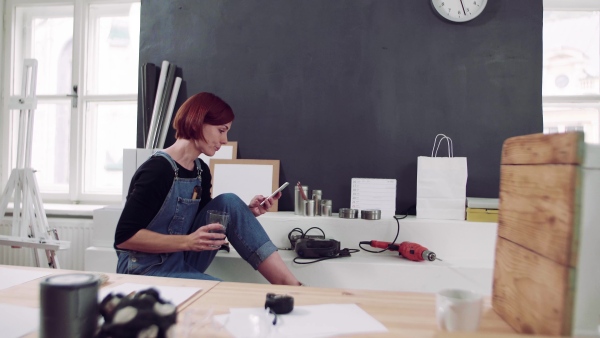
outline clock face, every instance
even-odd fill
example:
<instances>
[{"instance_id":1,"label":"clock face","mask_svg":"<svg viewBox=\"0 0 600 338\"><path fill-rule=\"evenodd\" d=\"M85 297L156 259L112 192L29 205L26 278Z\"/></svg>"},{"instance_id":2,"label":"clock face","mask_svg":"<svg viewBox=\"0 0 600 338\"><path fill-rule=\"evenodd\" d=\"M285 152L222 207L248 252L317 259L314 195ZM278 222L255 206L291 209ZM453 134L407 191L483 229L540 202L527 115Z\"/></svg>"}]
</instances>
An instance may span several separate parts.
<instances>
[{"instance_id":1,"label":"clock face","mask_svg":"<svg viewBox=\"0 0 600 338\"><path fill-rule=\"evenodd\" d=\"M479 16L483 11L487 3L487 0L430 0L434 11L444 18L454 22L467 22Z\"/></svg>"}]
</instances>

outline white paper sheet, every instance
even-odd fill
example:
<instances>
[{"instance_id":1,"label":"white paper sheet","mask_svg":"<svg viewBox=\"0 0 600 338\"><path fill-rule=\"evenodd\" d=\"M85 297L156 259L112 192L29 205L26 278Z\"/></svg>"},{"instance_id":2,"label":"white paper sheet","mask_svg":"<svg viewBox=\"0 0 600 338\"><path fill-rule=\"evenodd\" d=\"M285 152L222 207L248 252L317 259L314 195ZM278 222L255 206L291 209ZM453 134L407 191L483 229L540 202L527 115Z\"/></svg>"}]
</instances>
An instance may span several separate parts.
<instances>
[{"instance_id":1,"label":"white paper sheet","mask_svg":"<svg viewBox=\"0 0 600 338\"><path fill-rule=\"evenodd\" d=\"M223 315L215 316L215 320L222 325L235 337L241 338L264 337L302 337L306 338L319 337L330 337L344 334L348 334L384 332L388 331L386 327L355 304L322 304L324 305L296 306L290 314L279 315L277 325L273 327L270 321L272 317L267 316L263 308L232 308L229 315Z\"/></svg>"},{"instance_id":2,"label":"white paper sheet","mask_svg":"<svg viewBox=\"0 0 600 338\"><path fill-rule=\"evenodd\" d=\"M223 164L215 162L214 169L212 172L213 177L212 196L217 196L224 193L235 193L247 204L251 201L253 197L259 194L267 196L278 187L273 186L274 169L272 164L241 164L233 163Z\"/></svg>"},{"instance_id":3,"label":"white paper sheet","mask_svg":"<svg viewBox=\"0 0 600 338\"><path fill-rule=\"evenodd\" d=\"M383 179L361 178L352 178L351 183L351 208L362 210L377 209L381 210L381 219L390 218L395 215L396 201L396 187L397 183L396 179Z\"/></svg>"},{"instance_id":4,"label":"white paper sheet","mask_svg":"<svg viewBox=\"0 0 600 338\"><path fill-rule=\"evenodd\" d=\"M165 286L130 283L126 283L116 286L103 288L99 290L98 297L100 303L108 294L112 292L116 294L119 293L126 295L131 294L129 293L145 290L151 288L156 289L163 300L170 302L177 306L184 302L198 292L202 290L202 288L192 287L187 287Z\"/></svg>"},{"instance_id":5,"label":"white paper sheet","mask_svg":"<svg viewBox=\"0 0 600 338\"><path fill-rule=\"evenodd\" d=\"M4 268L0 268L0 290L25 283L51 274L52 273L44 270L27 270Z\"/></svg>"},{"instance_id":6,"label":"white paper sheet","mask_svg":"<svg viewBox=\"0 0 600 338\"><path fill-rule=\"evenodd\" d=\"M0 327L2 331L2 338L18 338L37 330L39 326L39 309L6 304L0 304Z\"/></svg>"}]
</instances>

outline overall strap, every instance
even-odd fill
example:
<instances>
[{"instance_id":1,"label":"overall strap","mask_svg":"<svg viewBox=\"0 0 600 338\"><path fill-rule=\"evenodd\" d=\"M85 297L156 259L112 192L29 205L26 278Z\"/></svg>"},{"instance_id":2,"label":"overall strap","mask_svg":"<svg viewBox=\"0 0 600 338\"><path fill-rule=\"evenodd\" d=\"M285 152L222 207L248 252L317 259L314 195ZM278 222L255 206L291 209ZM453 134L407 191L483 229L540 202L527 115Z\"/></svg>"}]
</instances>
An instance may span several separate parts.
<instances>
[{"instance_id":1,"label":"overall strap","mask_svg":"<svg viewBox=\"0 0 600 338\"><path fill-rule=\"evenodd\" d=\"M195 159L195 164L197 169L198 175L198 179L202 178L201 177L202 169L201 170L200 159L198 158Z\"/></svg>"},{"instance_id":2,"label":"overall strap","mask_svg":"<svg viewBox=\"0 0 600 338\"><path fill-rule=\"evenodd\" d=\"M171 165L175 173L175 178L178 178L178 173L179 169L177 165L174 160L170 157L170 155L162 151L158 151L152 156L161 156L167 159L168 161Z\"/></svg>"}]
</instances>

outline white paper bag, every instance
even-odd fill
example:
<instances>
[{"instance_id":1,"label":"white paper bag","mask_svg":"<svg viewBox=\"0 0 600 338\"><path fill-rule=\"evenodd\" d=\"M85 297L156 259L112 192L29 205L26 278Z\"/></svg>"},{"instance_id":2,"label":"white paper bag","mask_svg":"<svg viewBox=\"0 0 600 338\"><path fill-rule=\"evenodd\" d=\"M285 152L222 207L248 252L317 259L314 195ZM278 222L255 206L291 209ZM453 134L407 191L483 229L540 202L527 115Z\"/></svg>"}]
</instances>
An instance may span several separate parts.
<instances>
[{"instance_id":1,"label":"white paper bag","mask_svg":"<svg viewBox=\"0 0 600 338\"><path fill-rule=\"evenodd\" d=\"M466 188L468 174L466 157L454 157L453 152L452 139L443 134L438 134L434 141L431 157L422 156L418 156L417 186L417 193L416 214L417 218L432 219L465 220ZM448 157L437 157L438 150L443 141L447 141L448 151Z\"/></svg>"}]
</instances>

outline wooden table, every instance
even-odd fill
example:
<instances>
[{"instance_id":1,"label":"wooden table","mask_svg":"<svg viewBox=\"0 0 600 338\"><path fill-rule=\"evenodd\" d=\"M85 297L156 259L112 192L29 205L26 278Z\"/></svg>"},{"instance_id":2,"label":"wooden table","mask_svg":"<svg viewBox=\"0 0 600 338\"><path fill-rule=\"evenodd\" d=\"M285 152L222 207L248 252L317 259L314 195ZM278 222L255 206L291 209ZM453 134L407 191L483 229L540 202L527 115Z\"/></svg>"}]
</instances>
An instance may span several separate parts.
<instances>
[{"instance_id":1,"label":"wooden table","mask_svg":"<svg viewBox=\"0 0 600 338\"><path fill-rule=\"evenodd\" d=\"M264 306L266 292L271 292L279 294L287 294L294 297L294 306L325 304L330 303L354 303L382 323L390 331L386 333L354 335L351 337L435 337L438 332L435 316L435 294L341 289L330 288L299 287L274 285L239 283L221 282L189 306L185 311L197 311L201 313L211 309L217 314L225 314L233 307L260 307ZM485 305L485 310L480 329L481 332L494 332L504 334L515 332L492 310L488 299ZM225 333L218 337L229 337Z\"/></svg>"},{"instance_id":2,"label":"wooden table","mask_svg":"<svg viewBox=\"0 0 600 338\"><path fill-rule=\"evenodd\" d=\"M206 337L206 331L198 330L187 332L186 320L193 316L201 316L209 311L215 314L227 314L230 308L247 307L264 307L266 293L288 294L294 297L294 306L340 303L352 303L356 304L387 327L388 333L356 335L351 337L442 337L446 334L437 329L435 317L435 294L359 290L328 288L302 287L258 284L221 282L114 274L107 274L110 280L101 287L113 286L124 283L139 283L153 285L202 287L201 291L179 306L177 337ZM0 302L31 307L39 307L39 284L42 278L0 291ZM514 331L492 309L487 299L479 333L471 337L488 337L491 332L493 337L514 337ZM218 337L229 337L228 331L215 329L214 335ZM73 273L77 271L46 269L53 274ZM4 266L0 267L15 269L40 269L28 267ZM38 337L38 333L31 333L25 337Z\"/></svg>"}]
</instances>

